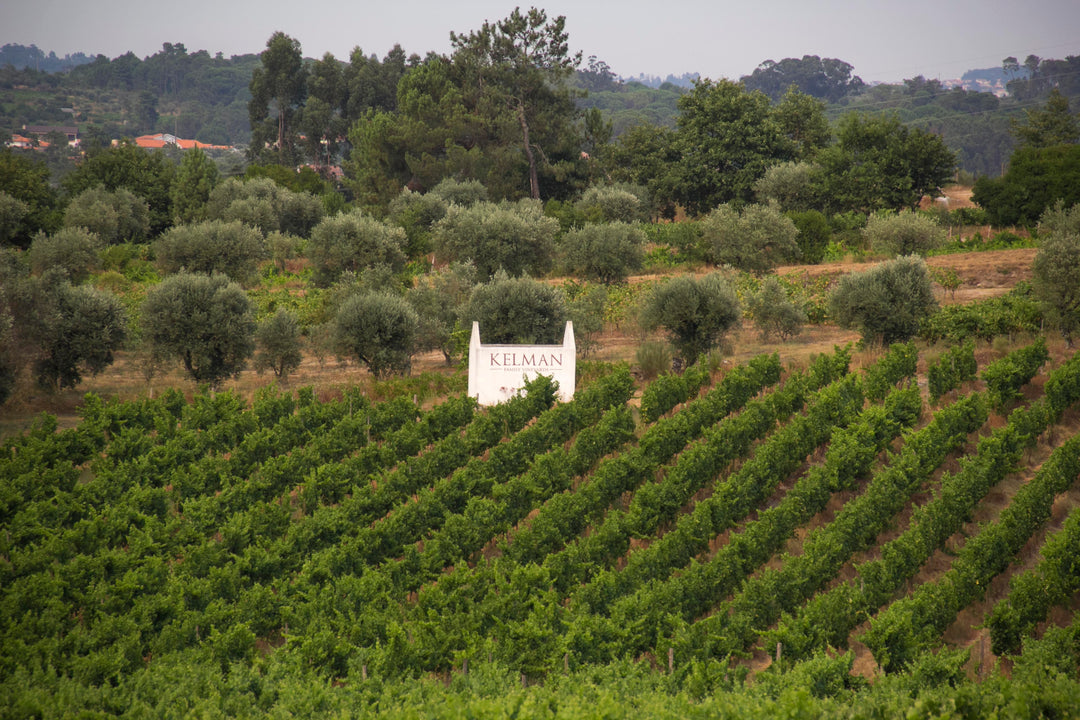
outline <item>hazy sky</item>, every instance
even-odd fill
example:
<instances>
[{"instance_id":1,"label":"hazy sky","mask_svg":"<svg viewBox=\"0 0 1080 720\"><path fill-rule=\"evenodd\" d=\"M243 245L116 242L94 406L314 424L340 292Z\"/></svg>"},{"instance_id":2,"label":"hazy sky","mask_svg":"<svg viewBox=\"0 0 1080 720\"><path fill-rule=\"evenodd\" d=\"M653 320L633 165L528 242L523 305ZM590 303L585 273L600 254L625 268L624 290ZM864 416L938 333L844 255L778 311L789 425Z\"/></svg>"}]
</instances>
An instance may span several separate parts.
<instances>
[{"instance_id":1,"label":"hazy sky","mask_svg":"<svg viewBox=\"0 0 1080 720\"><path fill-rule=\"evenodd\" d=\"M551 16L566 15L571 50L599 57L621 76L699 73L709 78L740 78L768 59L814 55L844 59L865 81L896 81L918 75L945 80L959 77L968 69L998 66L1005 56L1059 58L1080 53L1080 0L915 0L883 2L878 0L674 0L644 2L640 0L551 0L535 3ZM489 0L297 0L179 0L166 3L153 0L0 0L0 43L32 44L60 55L77 51L114 57L130 50L142 58L159 51L163 42L183 43L190 52L202 49L227 55L261 52L273 31L280 30L300 41L305 57L320 57L328 51L345 60L355 46L381 57L397 42L409 53L449 52L449 31L464 33L507 16L518 3Z\"/></svg>"}]
</instances>

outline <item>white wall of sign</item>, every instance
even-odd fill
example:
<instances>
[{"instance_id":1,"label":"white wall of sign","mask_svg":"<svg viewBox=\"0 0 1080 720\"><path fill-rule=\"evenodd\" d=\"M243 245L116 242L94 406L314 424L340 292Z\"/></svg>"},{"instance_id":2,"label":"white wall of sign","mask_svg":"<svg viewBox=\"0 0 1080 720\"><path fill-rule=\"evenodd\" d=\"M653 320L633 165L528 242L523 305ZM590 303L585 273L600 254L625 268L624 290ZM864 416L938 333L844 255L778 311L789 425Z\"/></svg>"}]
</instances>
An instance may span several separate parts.
<instances>
[{"instance_id":1,"label":"white wall of sign","mask_svg":"<svg viewBox=\"0 0 1080 720\"><path fill-rule=\"evenodd\" d=\"M468 394L477 398L480 405L491 405L503 402L523 390L526 381L541 375L549 376L558 382L560 401L568 401L573 398L576 379L576 346L572 323L567 321L562 345L486 345L481 342L479 323L473 321L469 355L469 369Z\"/></svg>"}]
</instances>

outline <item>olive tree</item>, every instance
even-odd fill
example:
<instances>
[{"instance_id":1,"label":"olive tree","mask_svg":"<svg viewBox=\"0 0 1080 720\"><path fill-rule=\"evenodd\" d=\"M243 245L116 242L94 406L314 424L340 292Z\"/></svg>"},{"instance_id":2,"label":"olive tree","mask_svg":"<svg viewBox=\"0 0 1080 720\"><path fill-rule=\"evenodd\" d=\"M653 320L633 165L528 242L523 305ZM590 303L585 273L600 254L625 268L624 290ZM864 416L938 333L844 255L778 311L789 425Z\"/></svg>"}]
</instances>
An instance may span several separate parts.
<instances>
[{"instance_id":1,"label":"olive tree","mask_svg":"<svg viewBox=\"0 0 1080 720\"><path fill-rule=\"evenodd\" d=\"M1035 292L1048 312L1049 317L1057 323L1067 343L1072 346L1073 336L1080 328L1080 205L1066 211L1060 203L1056 207L1045 212L1040 225L1050 232L1041 238L1040 248L1033 262L1032 268Z\"/></svg>"},{"instance_id":2,"label":"olive tree","mask_svg":"<svg viewBox=\"0 0 1080 720\"><path fill-rule=\"evenodd\" d=\"M431 229L436 222L446 215L448 204L444 199L430 192L422 194L406 188L389 204L388 220L404 230L408 239L407 254L411 257L416 257L429 251Z\"/></svg>"},{"instance_id":3,"label":"olive tree","mask_svg":"<svg viewBox=\"0 0 1080 720\"><path fill-rule=\"evenodd\" d=\"M358 212L353 212L325 218L312 231L308 246L308 256L314 269L314 282L321 287L326 287L337 281L345 271L359 273L366 268L382 265L396 273L404 269L407 258L405 252L407 238L404 230Z\"/></svg>"},{"instance_id":4,"label":"olive tree","mask_svg":"<svg viewBox=\"0 0 1080 720\"><path fill-rule=\"evenodd\" d=\"M0 247L5 246L14 241L20 230L24 221L30 213L30 205L10 195L6 192L0 190Z\"/></svg>"},{"instance_id":5,"label":"olive tree","mask_svg":"<svg viewBox=\"0 0 1080 720\"><path fill-rule=\"evenodd\" d=\"M899 213L877 213L870 216L863 231L864 238L873 252L891 257L910 255L924 255L945 243L946 231L929 216L902 209Z\"/></svg>"},{"instance_id":6,"label":"olive tree","mask_svg":"<svg viewBox=\"0 0 1080 720\"><path fill-rule=\"evenodd\" d=\"M215 220L191 225L180 225L172 228L162 235L154 244L157 266L165 274L184 271L206 274L220 273L237 282L246 283L256 274L258 262L267 256L266 243L260 230L237 221L227 222Z\"/></svg>"},{"instance_id":7,"label":"olive tree","mask_svg":"<svg viewBox=\"0 0 1080 720\"><path fill-rule=\"evenodd\" d=\"M463 307L468 301L476 276L475 269L471 264L453 263L435 274L419 278L416 286L408 290L406 298L417 313L419 320L417 332L417 350L441 350L448 366L465 341L459 317Z\"/></svg>"},{"instance_id":8,"label":"olive tree","mask_svg":"<svg viewBox=\"0 0 1080 720\"><path fill-rule=\"evenodd\" d=\"M258 349L255 359L255 368L258 373L269 368L280 381L287 381L288 375L299 367L302 361L300 325L295 314L283 308L278 308L275 314L258 323L255 338Z\"/></svg>"},{"instance_id":9,"label":"olive tree","mask_svg":"<svg viewBox=\"0 0 1080 720\"><path fill-rule=\"evenodd\" d=\"M589 224L582 228L566 232L560 244L563 268L569 273L582 278L596 280L608 284L624 282L629 274L640 269L644 259L645 234L639 227L622 222L607 224Z\"/></svg>"},{"instance_id":10,"label":"olive tree","mask_svg":"<svg viewBox=\"0 0 1080 720\"><path fill-rule=\"evenodd\" d=\"M78 283L87 278L92 270L98 266L99 261L98 252L101 246L100 240L96 234L83 228L71 227L62 229L51 235L40 233L34 238L27 253L31 269L34 274L40 275L52 269L57 269L63 272L71 282Z\"/></svg>"},{"instance_id":11,"label":"olive tree","mask_svg":"<svg viewBox=\"0 0 1080 720\"><path fill-rule=\"evenodd\" d=\"M576 207L590 222L622 222L629 223L640 222L648 219L648 207L647 192L642 188L620 184L609 186L593 186L584 192Z\"/></svg>"},{"instance_id":12,"label":"olive tree","mask_svg":"<svg viewBox=\"0 0 1080 720\"><path fill-rule=\"evenodd\" d=\"M321 199L307 192L296 192L280 186L267 176L246 180L231 178L217 185L209 194L205 209L205 218L229 221L237 220L260 229L264 235L276 231L306 237L323 218L324 208Z\"/></svg>"},{"instance_id":13,"label":"olive tree","mask_svg":"<svg viewBox=\"0 0 1080 720\"><path fill-rule=\"evenodd\" d=\"M447 205L456 205L464 207L470 207L480 202L489 201L489 195L486 187L479 180L460 180L453 178L445 178L433 187L427 194L440 199Z\"/></svg>"},{"instance_id":14,"label":"olive tree","mask_svg":"<svg viewBox=\"0 0 1080 720\"><path fill-rule=\"evenodd\" d=\"M780 282L774 277L768 277L762 283L758 291L747 298L747 310L757 326L763 339L777 336L783 340L796 336L807 321L807 314L790 299Z\"/></svg>"},{"instance_id":15,"label":"olive tree","mask_svg":"<svg viewBox=\"0 0 1080 720\"><path fill-rule=\"evenodd\" d=\"M480 324L481 336L485 343L556 344L561 340L568 314L562 292L558 289L530 278L511 278L504 272L498 272L490 282L476 286L471 293L463 318L470 325L474 320Z\"/></svg>"},{"instance_id":16,"label":"olive tree","mask_svg":"<svg viewBox=\"0 0 1080 720\"><path fill-rule=\"evenodd\" d=\"M755 195L760 203L776 202L784 211L805 211L816 208L820 204L815 184L815 180L821 169L812 163L788 161L771 166L765 172L753 185Z\"/></svg>"},{"instance_id":17,"label":"olive tree","mask_svg":"<svg viewBox=\"0 0 1080 720\"><path fill-rule=\"evenodd\" d=\"M938 308L933 295L932 282L924 260L917 256L906 256L884 262L866 271L846 276L829 298L830 314L833 320L843 327L857 327L862 335L864 344L879 343L887 346L895 342L903 342L917 334L921 322Z\"/></svg>"},{"instance_id":18,"label":"olive tree","mask_svg":"<svg viewBox=\"0 0 1080 720\"><path fill-rule=\"evenodd\" d=\"M701 221L704 243L710 250L710 260L719 265L727 265L759 275L766 273L777 265L798 259L801 253L797 242L798 230L792 221L781 213L777 205L752 204L747 206L740 212L730 205L726 204L718 207Z\"/></svg>"},{"instance_id":19,"label":"olive tree","mask_svg":"<svg viewBox=\"0 0 1080 720\"><path fill-rule=\"evenodd\" d=\"M107 245L129 242L141 242L145 240L150 229L150 220L148 203L123 186L112 191L106 190L104 185L82 191L72 199L65 210L63 223L65 227L81 227L93 232Z\"/></svg>"},{"instance_id":20,"label":"olive tree","mask_svg":"<svg viewBox=\"0 0 1080 720\"><path fill-rule=\"evenodd\" d=\"M141 311L141 327L144 338L160 355L179 359L192 380L216 386L229 377L239 375L254 351L254 334L256 326L252 305L241 287L220 274L210 276L182 272L169 277L148 292Z\"/></svg>"},{"instance_id":21,"label":"olive tree","mask_svg":"<svg viewBox=\"0 0 1080 720\"><path fill-rule=\"evenodd\" d=\"M126 337L127 315L121 302L111 293L85 285L73 287L61 271L52 270L39 278L29 279L21 284L24 291L17 319L24 339L32 348L34 373L40 387L53 390L77 386L85 372L95 375L113 362L114 352L121 347Z\"/></svg>"},{"instance_id":22,"label":"olive tree","mask_svg":"<svg viewBox=\"0 0 1080 720\"><path fill-rule=\"evenodd\" d=\"M418 315L404 298L384 293L369 292L349 298L341 307L335 320L334 341L337 350L341 355L360 360L376 378L395 373L407 373L411 366L411 358L415 352Z\"/></svg>"},{"instance_id":23,"label":"olive tree","mask_svg":"<svg viewBox=\"0 0 1080 720\"><path fill-rule=\"evenodd\" d=\"M439 258L446 261L473 262L480 278L491 278L500 267L512 276L545 274L552 267L555 251L555 238L559 227L556 219L544 216L541 204L537 201L523 200L516 203L478 203L470 207L450 206L445 217L434 225L432 236L433 246Z\"/></svg>"},{"instance_id":24,"label":"olive tree","mask_svg":"<svg viewBox=\"0 0 1080 720\"><path fill-rule=\"evenodd\" d=\"M666 330L672 343L685 363L692 364L703 354L719 346L726 332L740 321L741 313L737 295L728 282L717 272L700 278L689 275L682 275L656 286L646 301L640 317L641 325L648 330L662 328Z\"/></svg>"}]
</instances>

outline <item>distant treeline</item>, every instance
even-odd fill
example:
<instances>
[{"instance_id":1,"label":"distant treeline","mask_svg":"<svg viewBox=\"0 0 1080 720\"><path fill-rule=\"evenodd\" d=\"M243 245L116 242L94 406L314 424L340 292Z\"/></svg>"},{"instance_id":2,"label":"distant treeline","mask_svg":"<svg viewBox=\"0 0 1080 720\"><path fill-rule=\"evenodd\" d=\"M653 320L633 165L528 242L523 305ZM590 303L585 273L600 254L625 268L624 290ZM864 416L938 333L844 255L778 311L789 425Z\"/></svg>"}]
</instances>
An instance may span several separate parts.
<instances>
[{"instance_id":1,"label":"distant treeline","mask_svg":"<svg viewBox=\"0 0 1080 720\"><path fill-rule=\"evenodd\" d=\"M76 66L91 62L93 58L81 52L66 55L59 57L52 50L47 54L35 45L26 46L18 44L6 44L0 48L0 67L5 67L9 65L18 70L27 69L43 72L60 72L68 70Z\"/></svg>"}]
</instances>

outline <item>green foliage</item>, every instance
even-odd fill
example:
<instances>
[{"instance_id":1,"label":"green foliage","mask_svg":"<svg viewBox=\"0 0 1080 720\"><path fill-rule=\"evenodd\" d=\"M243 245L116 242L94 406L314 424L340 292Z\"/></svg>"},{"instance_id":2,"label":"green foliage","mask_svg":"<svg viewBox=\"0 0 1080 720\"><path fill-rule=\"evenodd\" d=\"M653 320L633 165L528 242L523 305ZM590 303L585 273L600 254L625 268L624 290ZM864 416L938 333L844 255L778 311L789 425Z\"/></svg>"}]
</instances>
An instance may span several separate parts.
<instances>
[{"instance_id":1,"label":"green foliage","mask_svg":"<svg viewBox=\"0 0 1080 720\"><path fill-rule=\"evenodd\" d=\"M213 220L190 225L177 225L166 232L153 244L158 268L164 275L184 271L203 274L220 273L239 283L249 282L256 274L258 262L267 256L266 242L258 229L244 224L237 220L229 221Z\"/></svg>"},{"instance_id":2,"label":"green foliage","mask_svg":"<svg viewBox=\"0 0 1080 720\"><path fill-rule=\"evenodd\" d=\"M918 359L918 352L913 342L906 343L895 343L889 347L885 355L879 359L866 369L864 385L867 399L873 402L883 401L896 385L906 379L913 378L916 374Z\"/></svg>"},{"instance_id":3,"label":"green foliage","mask_svg":"<svg viewBox=\"0 0 1080 720\"><path fill-rule=\"evenodd\" d=\"M802 262L813 264L821 263L825 258L825 252L830 240L832 233L829 222L824 214L816 210L810 210L805 212L790 212L786 214L799 232L796 238L800 252L800 258Z\"/></svg>"},{"instance_id":4,"label":"green foliage","mask_svg":"<svg viewBox=\"0 0 1080 720\"><path fill-rule=\"evenodd\" d=\"M205 208L211 193L219 181L219 172L215 163L200 149L196 147L184 152L176 172L170 192L174 218L177 224L198 222L206 219Z\"/></svg>"},{"instance_id":5,"label":"green foliage","mask_svg":"<svg viewBox=\"0 0 1080 720\"><path fill-rule=\"evenodd\" d=\"M667 331L680 356L687 365L693 364L698 358L719 345L725 333L739 321L741 314L736 293L718 272L699 278L687 275L677 276L657 286L649 297L642 312L641 321L644 328L651 329L662 327Z\"/></svg>"},{"instance_id":6,"label":"green foliage","mask_svg":"<svg viewBox=\"0 0 1080 720\"><path fill-rule=\"evenodd\" d=\"M648 193L643 188L623 185L594 186L585 191L575 207L589 222L612 222L635 223L648 219L648 202L640 196Z\"/></svg>"},{"instance_id":7,"label":"green foliage","mask_svg":"<svg viewBox=\"0 0 1080 720\"><path fill-rule=\"evenodd\" d=\"M887 345L900 341L906 341L918 333L922 320L931 315L937 307L925 262L917 256L907 256L884 262L867 271L850 275L844 278L830 296L830 316L843 327L857 327L862 335L864 343L880 343Z\"/></svg>"},{"instance_id":8,"label":"green foliage","mask_svg":"<svg viewBox=\"0 0 1080 720\"><path fill-rule=\"evenodd\" d=\"M595 280L607 284L625 282L628 275L640 270L643 260L644 233L636 226L619 221L605 224L589 224L582 228L567 232L560 241L560 251L563 267L568 273L584 279Z\"/></svg>"},{"instance_id":9,"label":"green foliage","mask_svg":"<svg viewBox=\"0 0 1080 720\"><path fill-rule=\"evenodd\" d=\"M402 298L381 293L370 292L347 299L338 312L335 322L335 343L339 353L344 356L357 359L366 366L375 377L380 378L390 374L408 373L411 366L411 359L416 349L416 337L418 322L416 311Z\"/></svg>"},{"instance_id":10,"label":"green foliage","mask_svg":"<svg viewBox=\"0 0 1080 720\"><path fill-rule=\"evenodd\" d=\"M407 238L405 231L355 211L350 213L325 218L312 232L308 247L308 255L315 270L314 281L319 287L326 287L339 279L344 272L358 273L368 268L384 266L394 273L401 272L405 267Z\"/></svg>"},{"instance_id":11,"label":"green foliage","mask_svg":"<svg viewBox=\"0 0 1080 720\"><path fill-rule=\"evenodd\" d=\"M892 214L875 213L869 217L863 233L866 242L874 253L890 257L914 255L926 256L929 252L941 246L945 240L945 231L932 219L926 215L907 210L903 210L898 213Z\"/></svg>"},{"instance_id":12,"label":"green foliage","mask_svg":"<svg viewBox=\"0 0 1080 720\"><path fill-rule=\"evenodd\" d=\"M681 375L670 373L661 374L642 391L641 402L641 416L645 422L652 423L681 403L693 398L709 380L709 373L702 363L689 368Z\"/></svg>"},{"instance_id":13,"label":"green foliage","mask_svg":"<svg viewBox=\"0 0 1080 720\"><path fill-rule=\"evenodd\" d=\"M927 370L928 391L932 402L936 403L944 394L958 387L963 383L975 379L977 368L974 352L974 341L969 339L962 344L949 349L935 362L928 365Z\"/></svg>"},{"instance_id":14,"label":"green foliage","mask_svg":"<svg viewBox=\"0 0 1080 720\"><path fill-rule=\"evenodd\" d=\"M10 195L6 192L0 191L0 246L7 246L13 243L19 234L21 225L29 214L30 208L28 204Z\"/></svg>"},{"instance_id":15,"label":"green foliage","mask_svg":"<svg viewBox=\"0 0 1080 720\"><path fill-rule=\"evenodd\" d=\"M812 209L819 205L817 194L816 177L820 170L815 164L805 161L798 162L789 161L771 165L753 185L755 197L760 203L776 203L786 212L804 212Z\"/></svg>"},{"instance_id":16,"label":"green foliage","mask_svg":"<svg viewBox=\"0 0 1080 720\"><path fill-rule=\"evenodd\" d=\"M837 143L818 152L814 159L821 167L819 192L831 211L838 212L853 210L865 213L880 209L915 209L923 195L935 192L950 179L956 164L956 157L939 136L903 123L896 115L874 116L851 112L841 118L837 127Z\"/></svg>"},{"instance_id":17,"label":"green foliage","mask_svg":"<svg viewBox=\"0 0 1080 720\"><path fill-rule=\"evenodd\" d=\"M441 200L447 205L456 205L464 207L469 207L489 200L489 194L487 188L477 180L461 180L451 177L447 177L438 182L428 193Z\"/></svg>"},{"instance_id":18,"label":"green foliage","mask_svg":"<svg viewBox=\"0 0 1080 720\"><path fill-rule=\"evenodd\" d=\"M1020 142L1021 147L1046 148L1061 145L1076 144L1080 139L1080 119L1070 111L1069 99L1055 86L1048 95L1045 107L1025 110L1026 120L1023 124L1014 121L1012 128L1014 134Z\"/></svg>"},{"instance_id":19,"label":"green foliage","mask_svg":"<svg viewBox=\"0 0 1080 720\"><path fill-rule=\"evenodd\" d=\"M249 153L252 159L266 158L283 165L295 165L297 158L296 147L296 117L306 95L307 70L304 66L299 41L277 30L267 41L266 48L260 56L261 63L253 72L250 85L251 99L248 104L252 135ZM270 116L271 104L277 116Z\"/></svg>"},{"instance_id":20,"label":"green foliage","mask_svg":"<svg viewBox=\"0 0 1080 720\"><path fill-rule=\"evenodd\" d=\"M389 205L388 220L404 229L408 240L407 256L416 257L427 252L430 247L430 235L432 226L446 215L448 203L441 197L431 192L420 194L405 188Z\"/></svg>"},{"instance_id":21,"label":"green foliage","mask_svg":"<svg viewBox=\"0 0 1080 720\"><path fill-rule=\"evenodd\" d=\"M814 98L836 103L848 95L859 93L865 84L860 77L852 75L854 67L848 63L834 58L821 58L815 55L805 55L800 59L787 57L778 62L768 60L762 63L749 75L740 79L748 90L757 90L766 94L774 101L780 101L785 92L791 94L793 88Z\"/></svg>"},{"instance_id":22,"label":"green foliage","mask_svg":"<svg viewBox=\"0 0 1080 720\"><path fill-rule=\"evenodd\" d=\"M13 328L14 322L11 316L5 312L0 312L0 407L12 396L20 368L20 364L14 349L15 334Z\"/></svg>"},{"instance_id":23,"label":"green foliage","mask_svg":"<svg viewBox=\"0 0 1080 720\"><path fill-rule=\"evenodd\" d=\"M723 205L717 208L701 221L703 241L710 250L709 259L717 265L728 265L758 275L765 274L777 265L797 259L800 253L797 241L798 230L793 222L782 214L776 205L747 205L741 212L730 205Z\"/></svg>"},{"instance_id":24,"label":"green foliage","mask_svg":"<svg viewBox=\"0 0 1080 720\"><path fill-rule=\"evenodd\" d=\"M1012 154L1007 172L1001 178L981 177L975 183L971 199L986 211L989 222L995 226L1033 225L1046 210L1061 201L1066 208L1076 205L1080 200L1080 145L1072 144L1044 148L1028 147L1019 148Z\"/></svg>"},{"instance_id":25,"label":"green foliage","mask_svg":"<svg viewBox=\"0 0 1080 720\"><path fill-rule=\"evenodd\" d=\"M418 278L416 286L407 291L406 298L417 314L419 321L417 329L417 350L440 350L449 365L454 358L463 354L465 345L468 341L465 329L461 326L460 318L475 282L475 269L469 264L453 263L436 273Z\"/></svg>"},{"instance_id":26,"label":"green foliage","mask_svg":"<svg viewBox=\"0 0 1080 720\"><path fill-rule=\"evenodd\" d=\"M652 201L649 211L650 216L674 219L676 210L676 189L679 179L676 165L680 160L681 152L676 143L677 134L668 127L658 126L646 121L640 121L623 131L605 154L605 167L613 180L629 183L646 188Z\"/></svg>"},{"instance_id":27,"label":"green foliage","mask_svg":"<svg viewBox=\"0 0 1080 720\"><path fill-rule=\"evenodd\" d=\"M277 231L307 238L324 217L323 205L318 197L306 192L296 192L280 186L266 176L248 180L230 178L216 185L210 193L206 202L205 217L210 220L238 221L257 228L265 235Z\"/></svg>"},{"instance_id":28,"label":"green foliage","mask_svg":"<svg viewBox=\"0 0 1080 720\"><path fill-rule=\"evenodd\" d=\"M983 597L990 581L1006 569L1020 550L1049 517L1055 496L1071 486L1080 470L1080 437L1074 436L1051 454L1029 482L1025 483L995 521L982 526L978 533L969 538L955 558L949 570L935 582L922 584L911 594L893 603L874 619L869 629L861 638L874 654L876 660L888 672L897 672L913 662L920 650L928 649L954 620L960 609Z\"/></svg>"},{"instance_id":29,"label":"green foliage","mask_svg":"<svg viewBox=\"0 0 1080 720\"><path fill-rule=\"evenodd\" d=\"M575 118L574 94L565 81L581 60L581 53L570 54L568 47L564 15L549 19L545 10L533 7L523 14L517 7L505 18L493 23L485 21L481 28L466 35L451 32L452 62L463 75L462 90L475 99L486 114L499 107L500 121L514 123L517 132L511 131L524 153L527 166L526 179L529 197L535 201L541 199L540 180L542 168L546 181L553 185L565 179L559 175L572 169L573 156L577 144L565 142L577 135L570 126Z\"/></svg>"},{"instance_id":30,"label":"green foliage","mask_svg":"<svg viewBox=\"0 0 1080 720\"><path fill-rule=\"evenodd\" d=\"M1080 541L1080 513L1072 511L1060 530L1047 539L1041 550L1039 566L1016 575L1011 579L1009 595L995 605L986 622L991 632L992 648L996 655L1015 654L1020 650L1021 638L1032 635L1036 625L1045 619L1051 607L1066 604L1069 598L1080 586L1080 565L1075 560Z\"/></svg>"},{"instance_id":31,"label":"green foliage","mask_svg":"<svg viewBox=\"0 0 1080 720\"><path fill-rule=\"evenodd\" d=\"M573 322L576 346L582 358L590 357L599 344L595 337L604 330L605 313L608 300L608 290L606 286L592 284L573 292L567 291L567 306L569 319Z\"/></svg>"},{"instance_id":32,"label":"green foliage","mask_svg":"<svg viewBox=\"0 0 1080 720\"><path fill-rule=\"evenodd\" d=\"M110 192L101 187L85 190L71 199L64 213L64 226L69 227L81 227L95 233L106 244L144 241L149 230L148 205L125 187Z\"/></svg>"},{"instance_id":33,"label":"green foliage","mask_svg":"<svg viewBox=\"0 0 1080 720\"><path fill-rule=\"evenodd\" d=\"M1066 214L1059 204L1056 210L1044 213L1044 222L1050 226L1052 233L1041 241L1041 246L1032 264L1033 283L1036 294L1047 314L1058 326L1071 346L1073 334L1080 330L1080 228L1072 227L1080 224L1080 211L1075 206Z\"/></svg>"},{"instance_id":34,"label":"green foliage","mask_svg":"<svg viewBox=\"0 0 1080 720\"><path fill-rule=\"evenodd\" d=\"M557 344L561 341L568 316L565 299L559 289L529 278L512 278L503 273L497 273L488 283L477 285L472 291L462 319L467 323L479 322L482 341L489 344Z\"/></svg>"},{"instance_id":35,"label":"green foliage","mask_svg":"<svg viewBox=\"0 0 1080 720\"><path fill-rule=\"evenodd\" d=\"M1012 336L1021 332L1038 332L1043 322L1043 315L1040 304L1035 298L1031 285L1023 281L1006 295L965 304L946 305L929 317L924 319L918 335L931 343L944 339L951 343L961 343L971 337L988 341L1000 335Z\"/></svg>"},{"instance_id":36,"label":"green foliage","mask_svg":"<svg viewBox=\"0 0 1080 720\"><path fill-rule=\"evenodd\" d=\"M217 386L226 378L240 374L254 350L254 334L256 326L250 302L240 287L221 275L207 276L181 272L169 277L148 291L141 310L140 324L144 338L156 352L164 356L179 359L192 380Z\"/></svg>"},{"instance_id":37,"label":"green foliage","mask_svg":"<svg viewBox=\"0 0 1080 720\"><path fill-rule=\"evenodd\" d=\"M690 221L682 222L663 222L646 224L642 227L649 243L656 245L665 245L677 252L676 259L682 262L700 263L705 261L708 249L703 241L703 227L700 222Z\"/></svg>"},{"instance_id":38,"label":"green foliage","mask_svg":"<svg viewBox=\"0 0 1080 720\"><path fill-rule=\"evenodd\" d=\"M306 244L301 238L279 232L271 232L266 237L265 245L270 257L274 262L280 274L284 274L287 270L286 264L288 260L295 259Z\"/></svg>"},{"instance_id":39,"label":"green foliage","mask_svg":"<svg viewBox=\"0 0 1080 720\"><path fill-rule=\"evenodd\" d=\"M49 182L49 169L37 159L18 154L6 147L0 151L0 193L22 205L15 205L9 200L3 200L3 231L0 240L4 245L11 244L24 248L28 246L35 234L41 231L48 233L59 227L60 217L56 210L57 194Z\"/></svg>"},{"instance_id":40,"label":"green foliage","mask_svg":"<svg viewBox=\"0 0 1080 720\"><path fill-rule=\"evenodd\" d=\"M514 204L478 203L470 207L450 206L445 217L434 225L432 242L438 257L444 261L473 262L480 278L491 278L500 267L512 276L526 274L537 276L546 274L552 268L555 251L555 236L558 230L558 221L544 216L541 205L534 201L524 200Z\"/></svg>"},{"instance_id":41,"label":"green foliage","mask_svg":"<svg viewBox=\"0 0 1080 720\"><path fill-rule=\"evenodd\" d=\"M146 203L149 213L149 236L154 237L171 225L173 219L170 192L176 168L161 151L148 151L133 144L124 143L119 145L90 152L74 171L63 178L62 186L69 196L73 197L84 191L100 187L110 192L124 188Z\"/></svg>"},{"instance_id":42,"label":"green foliage","mask_svg":"<svg viewBox=\"0 0 1080 720\"><path fill-rule=\"evenodd\" d=\"M26 332L38 350L33 370L39 386L53 390L76 386L85 372L95 375L113 362L113 353L122 346L127 334L127 315L121 302L111 293L86 286L74 287L55 273L50 273L33 282L30 317L22 317L19 322L29 325Z\"/></svg>"},{"instance_id":43,"label":"green foliage","mask_svg":"<svg viewBox=\"0 0 1080 720\"><path fill-rule=\"evenodd\" d=\"M980 376L986 384L988 401L992 407L1002 412L1014 402L1021 399L1020 389L1029 382L1050 358L1043 337L1037 341L989 364L983 371Z\"/></svg>"},{"instance_id":44,"label":"green foliage","mask_svg":"<svg viewBox=\"0 0 1080 720\"><path fill-rule=\"evenodd\" d=\"M290 373L298 368L302 361L300 328L295 314L283 308L279 308L273 315L259 323L255 335L255 339L258 350L255 357L255 370L260 371L269 368L279 380L286 381Z\"/></svg>"},{"instance_id":45,"label":"green foliage","mask_svg":"<svg viewBox=\"0 0 1080 720\"><path fill-rule=\"evenodd\" d=\"M669 373L672 367L672 356L671 349L668 343L659 341L644 341L638 345L635 355L638 371L644 380L653 380L663 373Z\"/></svg>"},{"instance_id":46,"label":"green foliage","mask_svg":"<svg viewBox=\"0 0 1080 720\"><path fill-rule=\"evenodd\" d=\"M807 322L807 315L788 295L787 291L775 277L768 277L762 282L759 291L746 299L747 311L757 326L764 340L775 336L785 341L799 334L802 326Z\"/></svg>"},{"instance_id":47,"label":"green foliage","mask_svg":"<svg viewBox=\"0 0 1080 720\"><path fill-rule=\"evenodd\" d=\"M101 246L100 238L94 233L79 227L69 227L58 231L50 236L39 234L33 240L27 254L32 272L39 275L55 269L64 273L70 281L76 284L86 279L94 268L99 264L98 251Z\"/></svg>"},{"instance_id":48,"label":"green foliage","mask_svg":"<svg viewBox=\"0 0 1080 720\"><path fill-rule=\"evenodd\" d=\"M680 157L671 172L675 175L673 198L693 214L702 214L724 203L752 201L754 184L774 162L791 159L792 150L773 115L768 97L757 91L750 92L740 84L729 80L711 81L705 80L696 83L693 90L679 98L677 146Z\"/></svg>"}]
</instances>

